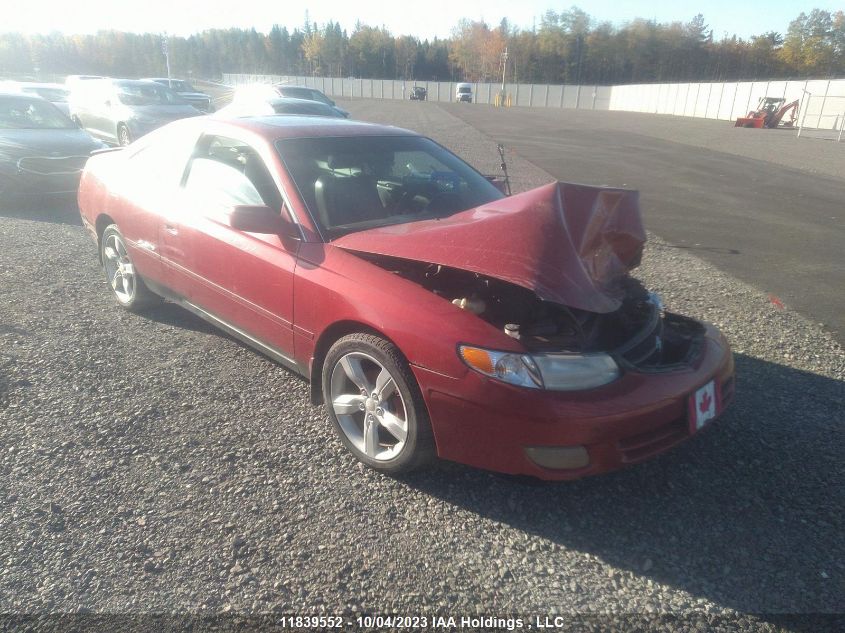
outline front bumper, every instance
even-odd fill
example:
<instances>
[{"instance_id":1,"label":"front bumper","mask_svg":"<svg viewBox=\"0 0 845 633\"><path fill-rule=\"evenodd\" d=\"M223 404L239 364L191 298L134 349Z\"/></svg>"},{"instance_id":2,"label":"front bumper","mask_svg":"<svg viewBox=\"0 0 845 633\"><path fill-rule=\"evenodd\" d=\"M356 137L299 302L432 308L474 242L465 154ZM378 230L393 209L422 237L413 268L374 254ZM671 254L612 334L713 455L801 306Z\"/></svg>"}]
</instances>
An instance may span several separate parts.
<instances>
[{"instance_id":1,"label":"front bumper","mask_svg":"<svg viewBox=\"0 0 845 633\"><path fill-rule=\"evenodd\" d=\"M504 384L471 371L458 380L415 366L414 370L428 406L439 457L490 470L551 480L567 480L609 471L646 460L682 442L692 434L688 420L689 396L713 378L721 395L717 416L731 402L734 390L734 362L728 343L714 327L707 325L700 351L688 365L661 372L626 371L616 382L594 389L577 392L558 392L529 390ZM531 447L573 447L584 446L589 456L588 465L574 469L551 469L540 466L529 458L525 449Z\"/></svg>"},{"instance_id":2,"label":"front bumper","mask_svg":"<svg viewBox=\"0 0 845 633\"><path fill-rule=\"evenodd\" d=\"M77 191L80 178L87 156L72 156L68 157L28 157L18 160L15 164L0 172L0 191L5 195L31 195L72 193Z\"/></svg>"},{"instance_id":3,"label":"front bumper","mask_svg":"<svg viewBox=\"0 0 845 633\"><path fill-rule=\"evenodd\" d=\"M185 100L191 105L200 111L204 113L210 113L215 111L212 104L210 98L206 98L202 99L198 98L187 98L186 96Z\"/></svg>"}]
</instances>

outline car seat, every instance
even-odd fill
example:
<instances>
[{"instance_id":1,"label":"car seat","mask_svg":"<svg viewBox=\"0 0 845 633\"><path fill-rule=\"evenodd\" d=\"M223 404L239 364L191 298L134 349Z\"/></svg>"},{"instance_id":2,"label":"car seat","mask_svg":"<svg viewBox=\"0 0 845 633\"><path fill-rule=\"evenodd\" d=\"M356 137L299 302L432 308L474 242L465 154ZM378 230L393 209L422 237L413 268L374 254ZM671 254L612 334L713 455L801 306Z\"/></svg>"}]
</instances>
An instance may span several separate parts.
<instances>
[{"instance_id":1,"label":"car seat","mask_svg":"<svg viewBox=\"0 0 845 633\"><path fill-rule=\"evenodd\" d=\"M314 186L317 211L321 224L327 228L383 218L385 213L375 178L367 175L339 176L324 174L316 179Z\"/></svg>"}]
</instances>

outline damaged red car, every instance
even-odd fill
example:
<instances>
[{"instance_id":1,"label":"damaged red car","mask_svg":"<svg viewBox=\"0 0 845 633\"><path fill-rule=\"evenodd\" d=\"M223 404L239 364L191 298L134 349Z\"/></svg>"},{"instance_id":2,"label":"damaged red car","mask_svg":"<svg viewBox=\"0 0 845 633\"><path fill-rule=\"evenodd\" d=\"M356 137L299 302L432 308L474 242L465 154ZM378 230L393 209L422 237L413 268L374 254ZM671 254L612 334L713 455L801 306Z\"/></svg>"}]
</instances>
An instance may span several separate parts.
<instances>
[{"instance_id":1,"label":"damaged red car","mask_svg":"<svg viewBox=\"0 0 845 633\"><path fill-rule=\"evenodd\" d=\"M434 141L405 130L351 121L289 116L227 120L193 119L175 122L123 149L108 150L89 159L78 193L83 222L96 241L109 286L122 307L139 311L164 298L174 301L310 380L313 402L322 402L342 442L359 461L382 472L403 473L437 456L486 469L547 479L571 479L643 461L690 437L722 412L733 396L733 358L727 342L715 327L669 312L628 273L639 264L645 239L635 191L554 183L506 198L488 179Z\"/></svg>"}]
</instances>

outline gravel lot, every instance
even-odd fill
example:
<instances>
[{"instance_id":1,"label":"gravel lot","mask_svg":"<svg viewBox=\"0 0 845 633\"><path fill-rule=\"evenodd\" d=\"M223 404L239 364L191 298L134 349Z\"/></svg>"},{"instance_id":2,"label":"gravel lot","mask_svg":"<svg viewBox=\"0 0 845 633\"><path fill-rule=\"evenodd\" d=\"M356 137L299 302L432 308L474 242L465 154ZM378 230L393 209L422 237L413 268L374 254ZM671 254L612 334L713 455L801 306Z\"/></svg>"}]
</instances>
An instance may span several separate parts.
<instances>
[{"instance_id":1,"label":"gravel lot","mask_svg":"<svg viewBox=\"0 0 845 633\"><path fill-rule=\"evenodd\" d=\"M662 626L693 630L834 630L845 612L844 469L845 354L835 341L800 316L772 305L764 293L730 278L694 256L653 239L639 275L672 309L715 322L735 347L739 385L736 403L714 427L661 458L622 472L567 484L540 485L445 463L400 481L366 471L341 449L321 408L309 406L305 382L170 304L141 317L117 309L96 262L95 249L70 208L29 212L0 214L0 613L389 613L405 615L567 615L572 626L603 628L616 615L621 628L654 616ZM496 173L499 160L492 142L432 103L346 102L355 116L415 128L457 151L484 172ZM516 190L525 190L550 178L516 156L509 164ZM833 619L807 624L810 613L830 614Z\"/></svg>"}]
</instances>

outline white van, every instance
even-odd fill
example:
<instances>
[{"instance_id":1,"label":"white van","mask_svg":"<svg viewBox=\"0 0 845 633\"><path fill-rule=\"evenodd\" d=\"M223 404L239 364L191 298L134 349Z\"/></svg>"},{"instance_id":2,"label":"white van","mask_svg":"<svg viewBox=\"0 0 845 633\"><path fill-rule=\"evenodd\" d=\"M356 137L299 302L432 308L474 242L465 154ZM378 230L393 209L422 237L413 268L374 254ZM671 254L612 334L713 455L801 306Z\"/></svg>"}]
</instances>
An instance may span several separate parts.
<instances>
[{"instance_id":1,"label":"white van","mask_svg":"<svg viewBox=\"0 0 845 633\"><path fill-rule=\"evenodd\" d=\"M472 83L457 83L456 89L455 100L458 102L466 102L471 103L473 99L472 90Z\"/></svg>"}]
</instances>

